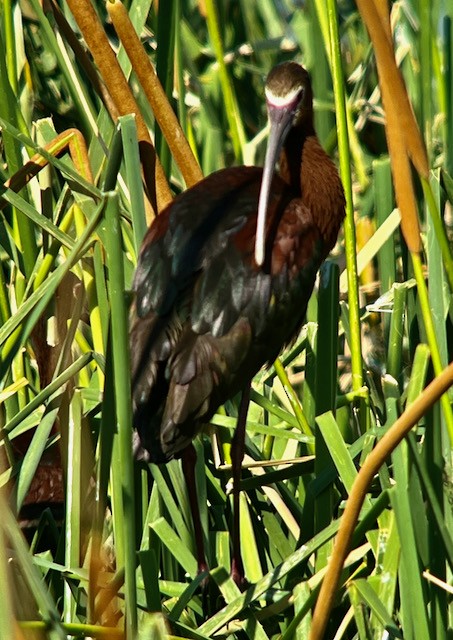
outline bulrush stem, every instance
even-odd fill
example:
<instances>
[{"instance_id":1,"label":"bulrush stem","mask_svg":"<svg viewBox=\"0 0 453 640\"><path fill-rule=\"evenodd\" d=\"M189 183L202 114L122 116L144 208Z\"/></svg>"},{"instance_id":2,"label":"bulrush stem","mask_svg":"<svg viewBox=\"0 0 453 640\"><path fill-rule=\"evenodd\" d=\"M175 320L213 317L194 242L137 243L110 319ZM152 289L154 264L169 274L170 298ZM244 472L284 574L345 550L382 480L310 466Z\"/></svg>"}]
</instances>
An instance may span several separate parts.
<instances>
[{"instance_id":1,"label":"bulrush stem","mask_svg":"<svg viewBox=\"0 0 453 640\"><path fill-rule=\"evenodd\" d=\"M51 0L52 9L55 20L61 33L66 41L73 51L78 64L82 67L89 81L102 100L113 121L116 121L119 116L118 111L104 83L101 79L88 53L69 24L65 16L57 3L57 0Z\"/></svg>"},{"instance_id":2,"label":"bulrush stem","mask_svg":"<svg viewBox=\"0 0 453 640\"><path fill-rule=\"evenodd\" d=\"M374 3L369 1L358 0L358 5L374 46L382 98L386 119L386 134L392 170L396 199L401 215L401 229L407 245L412 254L421 252L420 228L409 159L409 155L421 177L428 177L429 170L425 146L412 110L402 76L396 64L392 43L387 2Z\"/></svg>"},{"instance_id":3,"label":"bulrush stem","mask_svg":"<svg viewBox=\"0 0 453 640\"><path fill-rule=\"evenodd\" d=\"M403 80L394 60L389 16L387 2L375 2L375 14L369 5L374 3L366 3L372 24L367 23L367 17L362 13L375 47L384 109L386 113L386 131L393 172L396 198L402 217L401 226L404 237L411 252L421 252L420 234L413 187L411 169L407 154L415 165L421 180L424 193L440 247L450 287L453 292L453 262L448 241L432 192L429 181L429 168L425 145L414 116ZM393 70L389 69L389 48L393 59L392 64ZM380 22L380 30L375 23L377 18ZM362 4L363 0L359 0L358 5Z\"/></svg>"},{"instance_id":4,"label":"bulrush stem","mask_svg":"<svg viewBox=\"0 0 453 640\"><path fill-rule=\"evenodd\" d=\"M345 559L346 559L354 530L363 504L366 493L375 475L386 459L413 427L448 389L453 383L453 362L432 381L386 433L366 459L353 484L340 525L327 571L318 595L316 608L313 616L309 640L323 640L325 630Z\"/></svg>"},{"instance_id":5,"label":"bulrush stem","mask_svg":"<svg viewBox=\"0 0 453 640\"><path fill-rule=\"evenodd\" d=\"M387 3L382 0L377 1L369 0L356 0L362 18L365 23L373 45L377 64L381 89L382 93L387 92L397 109L399 128L403 133L405 146L414 165L420 176L428 177L429 167L425 145L413 112L402 76L396 64L390 33L388 7Z\"/></svg>"},{"instance_id":6,"label":"bulrush stem","mask_svg":"<svg viewBox=\"0 0 453 640\"><path fill-rule=\"evenodd\" d=\"M410 250L427 339L431 354L435 376L442 372L442 363L427 292L421 266L421 253L422 249L418 216L409 156L416 167L425 190L425 195L429 197L429 172L426 152L421 134L417 125L401 75L397 67L393 53L389 18L386 3L378 3L371 9L372 2L365 2L358 0L358 5L366 4L366 11L362 14L375 47L383 104L386 115L386 133L397 202L401 215L401 228L407 245ZM431 207L432 217L448 276L453 278L453 272L451 256L442 226L439 222L437 210L433 211L432 201L428 200ZM450 439L453 441L453 412L446 396L441 402ZM391 61L387 56L389 49L391 54Z\"/></svg>"},{"instance_id":7,"label":"bulrush stem","mask_svg":"<svg viewBox=\"0 0 453 640\"><path fill-rule=\"evenodd\" d=\"M73 128L66 131L65 133L69 135L68 146L70 155L79 174L86 180L92 184L94 184L93 177L89 160L88 151L85 140L81 132L77 129Z\"/></svg>"},{"instance_id":8,"label":"bulrush stem","mask_svg":"<svg viewBox=\"0 0 453 640\"><path fill-rule=\"evenodd\" d=\"M93 179L85 140L82 134L78 129L73 128L64 131L55 138L49 143L43 147L48 153L56 157L68 150L77 171L84 179L93 184ZM49 160L38 152L33 156L13 175L4 183L5 187L10 189L17 193L43 168L48 165ZM8 203L4 200L0 199L0 210L2 210Z\"/></svg>"},{"instance_id":9,"label":"bulrush stem","mask_svg":"<svg viewBox=\"0 0 453 640\"><path fill-rule=\"evenodd\" d=\"M401 215L401 229L406 243L411 253L418 253L422 250L418 214L410 164L405 142L405 138L399 118L399 112L396 108L396 104L393 100L389 87L381 85L382 101L386 115L386 135L389 152L396 199Z\"/></svg>"},{"instance_id":10,"label":"bulrush stem","mask_svg":"<svg viewBox=\"0 0 453 640\"><path fill-rule=\"evenodd\" d=\"M155 209L160 210L171 201L172 197L164 172L155 151L145 122L122 70L110 45L101 23L92 5L90 0L68 0L68 5L76 21L118 111L122 116L133 112L136 116L137 128L144 178L151 203Z\"/></svg>"},{"instance_id":11,"label":"bulrush stem","mask_svg":"<svg viewBox=\"0 0 453 640\"><path fill-rule=\"evenodd\" d=\"M123 45L155 116L161 130L169 146L174 159L178 166L188 187L200 181L203 177L201 170L188 143L162 86L136 32L125 7L119 0L109 1L107 3L107 10L111 18L118 37Z\"/></svg>"}]
</instances>

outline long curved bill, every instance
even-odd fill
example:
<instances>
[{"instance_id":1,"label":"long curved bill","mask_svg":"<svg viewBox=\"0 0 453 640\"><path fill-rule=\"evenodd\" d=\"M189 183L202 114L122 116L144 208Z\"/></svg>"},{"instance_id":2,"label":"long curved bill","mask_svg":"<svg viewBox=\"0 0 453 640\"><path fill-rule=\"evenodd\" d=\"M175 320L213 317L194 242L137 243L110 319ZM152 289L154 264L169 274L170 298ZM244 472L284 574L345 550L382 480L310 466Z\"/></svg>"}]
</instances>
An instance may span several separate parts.
<instances>
[{"instance_id":1,"label":"long curved bill","mask_svg":"<svg viewBox=\"0 0 453 640\"><path fill-rule=\"evenodd\" d=\"M257 223L255 245L255 261L259 267L264 263L265 257L266 229L266 218L271 186L276 162L278 160L283 144L292 125L294 114L294 102L278 105L267 102L270 128L261 185L258 207Z\"/></svg>"}]
</instances>

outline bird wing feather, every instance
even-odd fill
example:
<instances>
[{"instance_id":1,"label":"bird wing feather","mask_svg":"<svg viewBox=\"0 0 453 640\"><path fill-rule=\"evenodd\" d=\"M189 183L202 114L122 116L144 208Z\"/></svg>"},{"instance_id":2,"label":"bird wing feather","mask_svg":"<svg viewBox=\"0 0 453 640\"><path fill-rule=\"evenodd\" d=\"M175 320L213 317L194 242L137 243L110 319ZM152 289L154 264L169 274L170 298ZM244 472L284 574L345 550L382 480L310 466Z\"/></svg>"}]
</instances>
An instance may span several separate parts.
<instances>
[{"instance_id":1,"label":"bird wing feather","mask_svg":"<svg viewBox=\"0 0 453 640\"><path fill-rule=\"evenodd\" d=\"M135 423L145 448L153 450L153 460L167 460L187 446L202 422L209 419L220 404L244 386L264 363L275 358L284 342L290 340L305 315L307 289L311 291L320 259L320 235L308 211L299 198L291 200L288 186L276 176L269 206L269 259L262 269L256 266L253 255L257 204L262 171L254 167L243 167L217 172L205 180L202 187L188 190L160 215L150 228L144 242L134 282L136 298L131 317L132 370Z\"/></svg>"}]
</instances>

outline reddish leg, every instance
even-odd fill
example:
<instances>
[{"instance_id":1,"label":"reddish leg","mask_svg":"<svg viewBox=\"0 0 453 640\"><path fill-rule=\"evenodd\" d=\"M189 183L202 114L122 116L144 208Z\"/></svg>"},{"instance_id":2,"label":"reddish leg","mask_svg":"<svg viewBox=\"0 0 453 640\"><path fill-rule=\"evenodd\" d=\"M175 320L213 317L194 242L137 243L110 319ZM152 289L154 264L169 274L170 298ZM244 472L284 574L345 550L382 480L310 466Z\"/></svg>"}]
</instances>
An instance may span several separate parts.
<instances>
[{"instance_id":1,"label":"reddish leg","mask_svg":"<svg viewBox=\"0 0 453 640\"><path fill-rule=\"evenodd\" d=\"M194 529L198 569L199 573L208 570L205 553L203 538L203 534L198 503L197 494L195 474L196 456L196 452L194 447L191 443L183 452L181 457L183 473L186 481Z\"/></svg>"},{"instance_id":2,"label":"reddish leg","mask_svg":"<svg viewBox=\"0 0 453 640\"><path fill-rule=\"evenodd\" d=\"M244 588L247 583L245 578L240 546L240 521L239 488L241 476L242 463L245 450L245 442L246 422L250 398L250 384L243 390L239 411L236 429L233 437L231 449L231 454L233 485L233 554L231 568L231 576L239 588Z\"/></svg>"}]
</instances>

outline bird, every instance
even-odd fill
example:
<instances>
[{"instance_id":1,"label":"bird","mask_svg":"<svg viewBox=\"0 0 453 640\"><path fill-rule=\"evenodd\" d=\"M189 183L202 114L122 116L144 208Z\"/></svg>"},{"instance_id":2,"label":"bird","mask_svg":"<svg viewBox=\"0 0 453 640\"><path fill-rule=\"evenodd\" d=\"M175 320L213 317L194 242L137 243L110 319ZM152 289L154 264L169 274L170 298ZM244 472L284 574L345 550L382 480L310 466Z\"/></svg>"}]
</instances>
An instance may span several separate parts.
<instances>
[{"instance_id":1,"label":"bird","mask_svg":"<svg viewBox=\"0 0 453 640\"><path fill-rule=\"evenodd\" d=\"M160 465L180 456L187 481L194 485L192 441L221 405L238 393L243 392L242 414L246 414L251 380L264 365L272 364L282 349L294 340L302 326L319 267L334 246L345 214L344 190L336 166L321 146L314 129L312 88L308 71L297 62L289 61L275 66L268 74L264 89L270 127L264 166L237 166L216 171L179 195L152 222L143 240L133 281L134 300L130 318L130 337L133 423L135 428L137 457ZM195 494L189 489L196 536L199 571L207 569ZM237 482L244 449L243 441L233 461L233 480ZM236 566L232 571L237 582L243 581L243 569L239 552L233 551ZM235 441L239 430L244 441L245 419L243 415L241 427L237 427ZM233 538L239 543L238 528Z\"/></svg>"}]
</instances>

